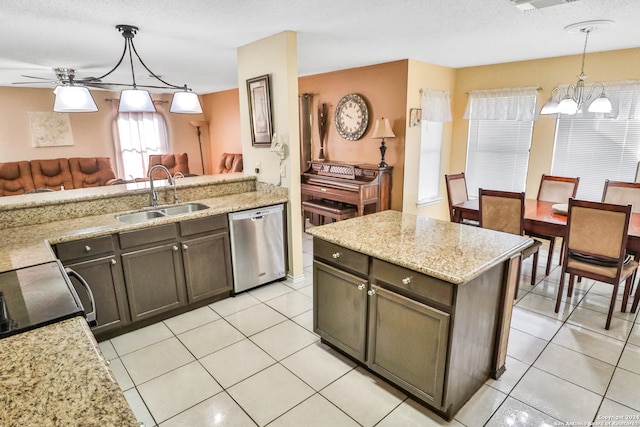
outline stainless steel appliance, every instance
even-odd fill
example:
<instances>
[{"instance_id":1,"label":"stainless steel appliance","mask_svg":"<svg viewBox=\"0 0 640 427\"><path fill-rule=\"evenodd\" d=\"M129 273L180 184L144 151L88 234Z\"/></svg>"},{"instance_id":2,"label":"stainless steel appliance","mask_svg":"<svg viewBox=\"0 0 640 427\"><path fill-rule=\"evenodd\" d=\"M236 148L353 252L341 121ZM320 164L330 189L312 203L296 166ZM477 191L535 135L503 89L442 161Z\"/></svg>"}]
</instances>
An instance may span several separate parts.
<instances>
[{"instance_id":1,"label":"stainless steel appliance","mask_svg":"<svg viewBox=\"0 0 640 427\"><path fill-rule=\"evenodd\" d=\"M234 285L234 292L238 293L281 278L286 275L286 265L284 219L284 206L280 204L251 210L230 213L229 217Z\"/></svg>"},{"instance_id":2,"label":"stainless steel appliance","mask_svg":"<svg viewBox=\"0 0 640 427\"><path fill-rule=\"evenodd\" d=\"M75 290L67 274L75 275L83 286L87 284L73 271L66 270L58 260L0 273L0 339L18 333L80 315L84 317L85 311ZM95 310L85 315L89 322L95 322ZM87 290L94 308L93 300L87 286Z\"/></svg>"}]
</instances>

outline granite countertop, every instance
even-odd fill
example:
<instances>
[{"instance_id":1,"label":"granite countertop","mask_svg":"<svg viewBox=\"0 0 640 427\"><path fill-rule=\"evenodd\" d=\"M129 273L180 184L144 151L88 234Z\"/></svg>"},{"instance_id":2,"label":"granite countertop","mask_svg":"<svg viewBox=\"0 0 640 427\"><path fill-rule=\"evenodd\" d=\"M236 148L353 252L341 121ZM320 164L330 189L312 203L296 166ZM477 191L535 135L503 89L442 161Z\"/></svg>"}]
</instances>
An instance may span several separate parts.
<instances>
[{"instance_id":1,"label":"granite countertop","mask_svg":"<svg viewBox=\"0 0 640 427\"><path fill-rule=\"evenodd\" d=\"M56 221L42 224L17 227L0 230L0 241L4 243L0 248L0 272L32 265L56 259L50 245L63 242L99 236L173 222L265 206L286 202L287 198L281 195L257 191L219 196L196 200L210 207L207 209L186 214L163 217L132 224L118 221L115 216L120 213L110 213Z\"/></svg>"},{"instance_id":2,"label":"granite countertop","mask_svg":"<svg viewBox=\"0 0 640 427\"><path fill-rule=\"evenodd\" d=\"M377 258L456 284L465 284L497 264L529 246L533 241L529 237L510 234L393 211L385 211L373 214L311 228L306 231L316 237Z\"/></svg>"},{"instance_id":3,"label":"granite countertop","mask_svg":"<svg viewBox=\"0 0 640 427\"><path fill-rule=\"evenodd\" d=\"M97 344L85 320L79 316L58 323L5 338L0 340L0 352L2 359L0 366L0 383L2 387L0 394L0 426L41 426L54 425L75 426L135 426L139 425L105 360L98 349Z\"/></svg>"}]
</instances>

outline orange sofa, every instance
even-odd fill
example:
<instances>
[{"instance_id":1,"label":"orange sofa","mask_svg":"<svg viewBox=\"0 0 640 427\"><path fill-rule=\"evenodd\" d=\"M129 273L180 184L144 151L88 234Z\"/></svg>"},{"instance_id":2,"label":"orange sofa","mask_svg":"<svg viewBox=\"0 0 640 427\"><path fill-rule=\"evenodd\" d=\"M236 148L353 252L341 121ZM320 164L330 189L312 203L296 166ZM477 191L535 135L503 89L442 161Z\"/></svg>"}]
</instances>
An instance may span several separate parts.
<instances>
[{"instance_id":1,"label":"orange sofa","mask_svg":"<svg viewBox=\"0 0 640 427\"><path fill-rule=\"evenodd\" d=\"M117 180L111 165L110 157L90 157L88 158L62 158L0 163L0 196L17 195L40 190L55 190L93 187L110 184Z\"/></svg>"}]
</instances>

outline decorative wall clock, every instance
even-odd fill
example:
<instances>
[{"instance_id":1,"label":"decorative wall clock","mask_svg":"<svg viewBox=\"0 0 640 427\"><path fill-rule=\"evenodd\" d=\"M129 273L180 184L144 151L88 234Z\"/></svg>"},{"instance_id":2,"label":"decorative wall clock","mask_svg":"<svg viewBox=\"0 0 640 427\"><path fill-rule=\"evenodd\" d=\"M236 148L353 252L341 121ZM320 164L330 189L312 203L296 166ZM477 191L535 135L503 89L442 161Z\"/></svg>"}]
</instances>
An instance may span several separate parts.
<instances>
[{"instance_id":1,"label":"decorative wall clock","mask_svg":"<svg viewBox=\"0 0 640 427\"><path fill-rule=\"evenodd\" d=\"M364 135L369 123L369 116L367 104L364 99L359 95L354 93L346 95L339 101L335 110L335 122L338 132L344 139L351 140L358 140Z\"/></svg>"}]
</instances>

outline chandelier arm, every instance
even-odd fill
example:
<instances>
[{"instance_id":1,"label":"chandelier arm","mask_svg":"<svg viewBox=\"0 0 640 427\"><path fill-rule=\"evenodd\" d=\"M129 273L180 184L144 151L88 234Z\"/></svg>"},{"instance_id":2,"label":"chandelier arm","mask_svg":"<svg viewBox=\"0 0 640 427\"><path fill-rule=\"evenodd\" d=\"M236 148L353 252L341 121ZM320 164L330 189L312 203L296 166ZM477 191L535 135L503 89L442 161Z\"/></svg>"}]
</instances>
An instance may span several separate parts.
<instances>
[{"instance_id":1,"label":"chandelier arm","mask_svg":"<svg viewBox=\"0 0 640 427\"><path fill-rule=\"evenodd\" d=\"M106 77L108 76L116 70L121 64L126 54L127 50L127 41L125 38L125 46L121 56L119 60L115 66L113 68L103 75L95 78L95 80L101 80Z\"/></svg>"},{"instance_id":2,"label":"chandelier arm","mask_svg":"<svg viewBox=\"0 0 640 427\"><path fill-rule=\"evenodd\" d=\"M161 78L152 71L150 69L143 61L138 54L132 41L130 41L130 49L133 50L141 65L155 78L166 85L172 88L180 89L189 90L186 85L182 86L175 85L167 82Z\"/></svg>"},{"instance_id":3,"label":"chandelier arm","mask_svg":"<svg viewBox=\"0 0 640 427\"><path fill-rule=\"evenodd\" d=\"M132 43L131 39L127 38L126 42L129 48L129 56L131 72L132 75L133 89L136 89L137 87L135 79L135 73L133 64L132 49ZM136 52L136 57L137 55L139 60L139 57Z\"/></svg>"}]
</instances>

